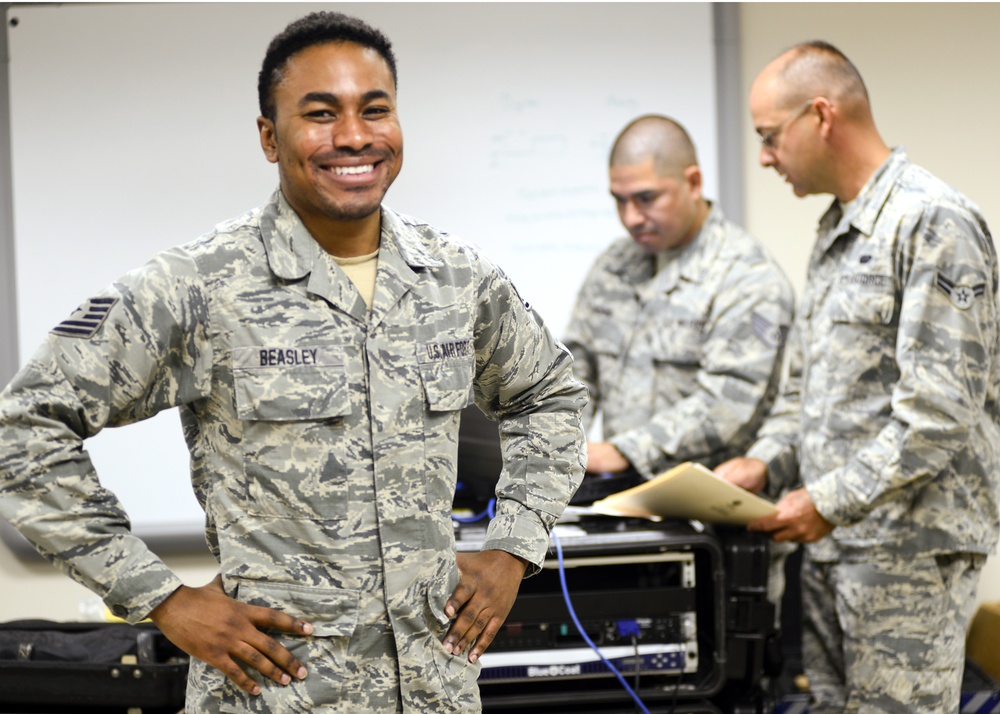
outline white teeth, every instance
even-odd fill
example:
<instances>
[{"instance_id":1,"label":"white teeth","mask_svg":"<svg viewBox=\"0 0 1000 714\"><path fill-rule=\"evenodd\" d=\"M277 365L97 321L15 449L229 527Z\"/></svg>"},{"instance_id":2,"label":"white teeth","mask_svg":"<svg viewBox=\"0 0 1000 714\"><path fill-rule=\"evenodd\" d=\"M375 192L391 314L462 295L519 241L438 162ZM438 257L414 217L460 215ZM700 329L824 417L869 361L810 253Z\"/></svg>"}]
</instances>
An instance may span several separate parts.
<instances>
[{"instance_id":1,"label":"white teeth","mask_svg":"<svg viewBox=\"0 0 1000 714\"><path fill-rule=\"evenodd\" d=\"M337 175L353 175L371 172L374 168L374 164L369 164L367 165L340 167L333 167L333 172Z\"/></svg>"}]
</instances>

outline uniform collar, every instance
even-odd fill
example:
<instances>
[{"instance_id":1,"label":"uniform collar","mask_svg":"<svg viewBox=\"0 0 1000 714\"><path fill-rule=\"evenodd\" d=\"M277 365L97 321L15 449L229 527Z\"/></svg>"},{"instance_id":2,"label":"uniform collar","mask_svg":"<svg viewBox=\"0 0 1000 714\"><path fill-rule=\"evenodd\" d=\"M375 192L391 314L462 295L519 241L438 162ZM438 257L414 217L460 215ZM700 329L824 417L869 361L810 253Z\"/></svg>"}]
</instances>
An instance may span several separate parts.
<instances>
[{"instance_id":1,"label":"uniform collar","mask_svg":"<svg viewBox=\"0 0 1000 714\"><path fill-rule=\"evenodd\" d=\"M836 199L821 219L821 230L827 226L835 226L828 234L829 242L826 248L830 247L837 237L848 232L852 227L865 236L871 236L878 218L890 195L891 191L909 163L905 147L897 147L868 180L846 212L843 212L839 203Z\"/></svg>"},{"instance_id":2,"label":"uniform collar","mask_svg":"<svg viewBox=\"0 0 1000 714\"><path fill-rule=\"evenodd\" d=\"M374 327L381 323L411 289L423 282L423 274L426 270L442 266L443 262L433 257L428 253L420 234L422 230L430 231L430 227L402 216L383 206L382 212L381 245L375 289L369 324Z\"/></svg>"},{"instance_id":3,"label":"uniform collar","mask_svg":"<svg viewBox=\"0 0 1000 714\"><path fill-rule=\"evenodd\" d=\"M722 241L713 240L716 229L724 220L721 209L709 201L709 211L697 234L686 246L660 254L657 259L662 266L654 279L658 289L662 291L672 290L681 281L698 284L710 273L711 265L715 262L722 247Z\"/></svg>"},{"instance_id":4,"label":"uniform collar","mask_svg":"<svg viewBox=\"0 0 1000 714\"><path fill-rule=\"evenodd\" d=\"M406 216L397 213L387 207L383 207L381 218L381 241L383 246L390 244L390 250L398 255L398 259L411 268L416 269L441 267L444 263L430 255L419 235L422 230L431 230L429 226Z\"/></svg>"},{"instance_id":5,"label":"uniform collar","mask_svg":"<svg viewBox=\"0 0 1000 714\"><path fill-rule=\"evenodd\" d=\"M307 278L306 286L309 291L322 297L332 305L361 320L365 319L367 307L345 274L315 240L278 188L262 209L259 223L270 269L278 278L288 281L297 281ZM420 238L422 224L402 216L383 206L380 218L379 264L371 316L373 325L417 282L420 270L442 266L441 262L429 254Z\"/></svg>"},{"instance_id":6,"label":"uniform collar","mask_svg":"<svg viewBox=\"0 0 1000 714\"><path fill-rule=\"evenodd\" d=\"M260 221L261 232L270 268L275 275L286 280L297 280L309 275L322 249L278 188L262 210ZM390 209L381 207L380 260L388 253L398 252L399 259L412 268L440 267L441 262L432 257L418 239L416 233L421 225L412 219L401 216Z\"/></svg>"},{"instance_id":7,"label":"uniform collar","mask_svg":"<svg viewBox=\"0 0 1000 714\"><path fill-rule=\"evenodd\" d=\"M656 292L666 292L675 288L681 279L699 284L708 271L708 267L717 255L722 243L713 239L716 227L725 220L720 208L709 202L710 210L697 234L686 246L652 255L645 252L631 239L624 243L616 272L634 286L648 285Z\"/></svg>"},{"instance_id":8,"label":"uniform collar","mask_svg":"<svg viewBox=\"0 0 1000 714\"><path fill-rule=\"evenodd\" d=\"M872 234L878 217L888 200L893 188L909 163L905 148L896 147L858 195L864 200L855 202L850 213L851 224L868 237Z\"/></svg>"},{"instance_id":9,"label":"uniform collar","mask_svg":"<svg viewBox=\"0 0 1000 714\"><path fill-rule=\"evenodd\" d=\"M262 209L259 223L263 242L271 271L279 278L289 281L300 280L311 272L321 249L297 214L284 197L280 189L277 189Z\"/></svg>"}]
</instances>

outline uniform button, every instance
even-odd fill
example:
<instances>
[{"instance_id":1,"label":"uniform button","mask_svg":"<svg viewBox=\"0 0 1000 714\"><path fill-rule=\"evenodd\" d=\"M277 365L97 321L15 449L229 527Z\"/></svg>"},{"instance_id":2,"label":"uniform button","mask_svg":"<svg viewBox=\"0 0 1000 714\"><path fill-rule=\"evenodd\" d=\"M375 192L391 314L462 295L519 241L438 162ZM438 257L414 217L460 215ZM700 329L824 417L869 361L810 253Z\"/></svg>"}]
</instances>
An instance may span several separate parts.
<instances>
[{"instance_id":1,"label":"uniform button","mask_svg":"<svg viewBox=\"0 0 1000 714\"><path fill-rule=\"evenodd\" d=\"M114 605L111 609L112 613L117 617L121 618L125 618L128 614L127 608L121 605Z\"/></svg>"}]
</instances>

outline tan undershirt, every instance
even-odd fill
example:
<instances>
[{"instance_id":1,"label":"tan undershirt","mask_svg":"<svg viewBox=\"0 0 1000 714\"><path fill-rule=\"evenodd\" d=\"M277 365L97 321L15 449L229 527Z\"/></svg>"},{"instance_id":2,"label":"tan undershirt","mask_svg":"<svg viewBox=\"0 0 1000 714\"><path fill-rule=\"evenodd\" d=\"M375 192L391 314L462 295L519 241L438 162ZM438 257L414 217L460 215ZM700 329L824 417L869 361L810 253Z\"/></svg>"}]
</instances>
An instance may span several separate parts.
<instances>
[{"instance_id":1,"label":"tan undershirt","mask_svg":"<svg viewBox=\"0 0 1000 714\"><path fill-rule=\"evenodd\" d=\"M369 254L355 257L343 258L334 256L335 261L355 285L370 311L373 298L379 249Z\"/></svg>"}]
</instances>

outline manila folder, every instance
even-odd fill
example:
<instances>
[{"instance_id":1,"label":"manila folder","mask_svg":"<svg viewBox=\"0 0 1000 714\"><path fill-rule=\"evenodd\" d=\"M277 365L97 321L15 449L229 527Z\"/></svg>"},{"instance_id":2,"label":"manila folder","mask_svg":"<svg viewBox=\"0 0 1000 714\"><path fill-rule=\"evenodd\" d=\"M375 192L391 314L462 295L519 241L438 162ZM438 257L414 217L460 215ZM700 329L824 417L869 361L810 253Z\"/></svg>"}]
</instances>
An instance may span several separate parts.
<instances>
[{"instance_id":1,"label":"manila folder","mask_svg":"<svg viewBox=\"0 0 1000 714\"><path fill-rule=\"evenodd\" d=\"M685 462L642 484L592 503L592 510L600 514L653 519L672 518L691 519L714 523L745 525L751 521L776 512L774 504L750 492L723 479L701 464Z\"/></svg>"}]
</instances>

